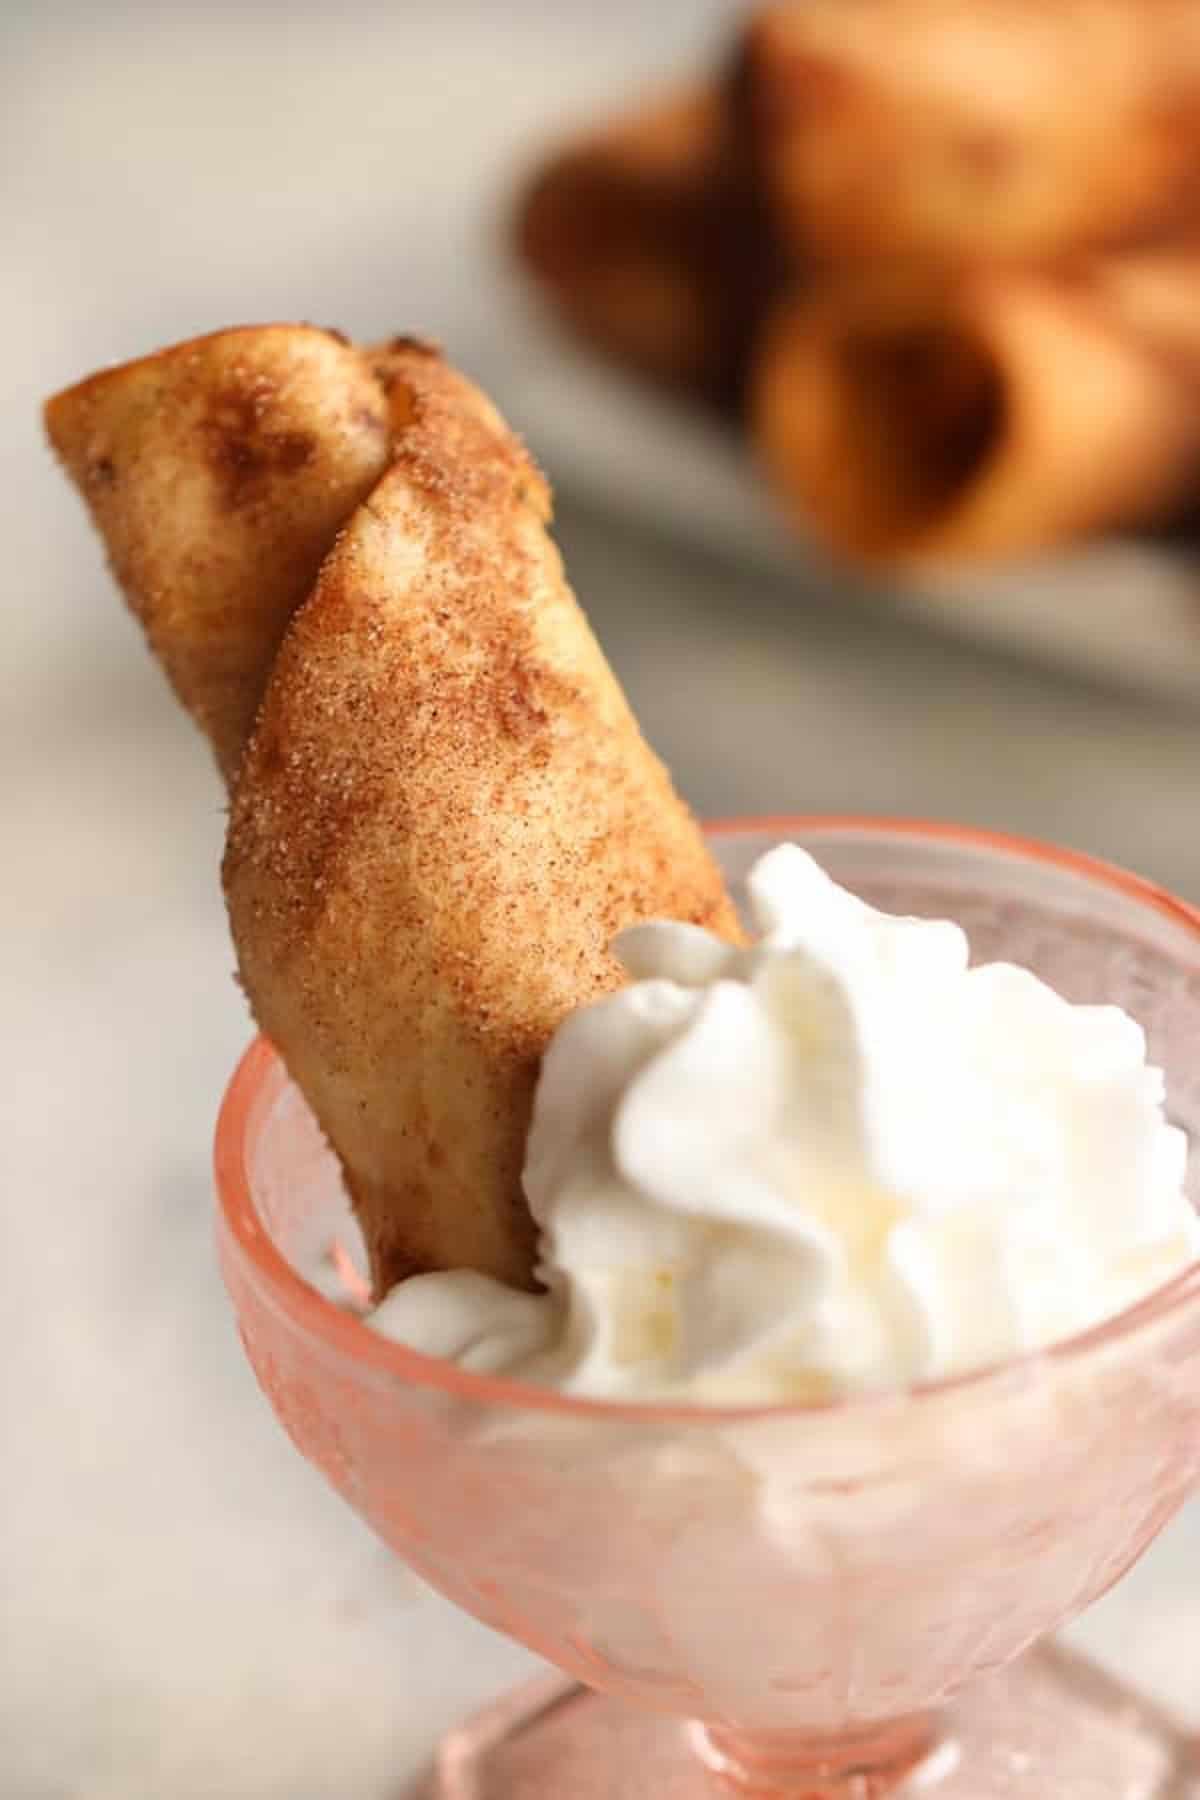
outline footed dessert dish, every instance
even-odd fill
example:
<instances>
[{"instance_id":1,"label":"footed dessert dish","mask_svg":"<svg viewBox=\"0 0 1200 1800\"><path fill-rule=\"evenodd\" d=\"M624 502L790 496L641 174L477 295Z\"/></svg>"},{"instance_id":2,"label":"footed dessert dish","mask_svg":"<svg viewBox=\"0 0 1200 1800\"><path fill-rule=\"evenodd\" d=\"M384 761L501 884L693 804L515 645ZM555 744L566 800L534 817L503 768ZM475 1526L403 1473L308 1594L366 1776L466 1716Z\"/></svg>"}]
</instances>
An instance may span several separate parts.
<instances>
[{"instance_id":1,"label":"footed dessert dish","mask_svg":"<svg viewBox=\"0 0 1200 1800\"><path fill-rule=\"evenodd\" d=\"M947 827L803 819L699 831L648 748L573 598L548 535L546 484L485 398L422 343L359 350L332 334L281 326L220 333L95 377L49 402L49 434L104 534L116 574L180 696L210 737L231 796L225 883L242 981L262 1031L225 1098L217 1138L220 1259L249 1357L285 1428L345 1497L433 1586L565 1671L451 1736L430 1779L433 1796L695 1796L723 1787L768 1797L944 1794L945 1800L1148 1799L1191 1791L1182 1741L1169 1723L1084 1665L1031 1646L1116 1581L1200 1479L1200 1278L1195 1135L1200 1129L1200 914L1135 878L1072 854Z\"/></svg>"}]
</instances>

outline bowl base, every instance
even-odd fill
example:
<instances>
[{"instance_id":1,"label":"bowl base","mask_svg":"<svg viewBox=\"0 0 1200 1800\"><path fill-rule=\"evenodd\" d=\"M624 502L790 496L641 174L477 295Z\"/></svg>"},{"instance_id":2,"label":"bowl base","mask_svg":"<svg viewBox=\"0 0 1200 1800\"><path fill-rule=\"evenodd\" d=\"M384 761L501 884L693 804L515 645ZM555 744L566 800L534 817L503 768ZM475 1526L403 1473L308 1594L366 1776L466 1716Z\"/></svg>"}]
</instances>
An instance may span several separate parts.
<instances>
[{"instance_id":1,"label":"bowl base","mask_svg":"<svg viewBox=\"0 0 1200 1800\"><path fill-rule=\"evenodd\" d=\"M1200 1800L1200 1768L1192 1760L1188 1740L1168 1719L1089 1663L1054 1647L1042 1647L1011 1667L976 1683L946 1710L937 1747L889 1792L891 1800L1074 1800ZM642 1712L555 1675L519 1689L447 1736L440 1749L436 1769L420 1792L421 1800L712 1800L717 1793L757 1794L768 1800L768 1789L732 1787L705 1769L696 1753L692 1728L678 1719ZM870 1800L883 1789L861 1773L830 1787L805 1784L802 1800Z\"/></svg>"}]
</instances>

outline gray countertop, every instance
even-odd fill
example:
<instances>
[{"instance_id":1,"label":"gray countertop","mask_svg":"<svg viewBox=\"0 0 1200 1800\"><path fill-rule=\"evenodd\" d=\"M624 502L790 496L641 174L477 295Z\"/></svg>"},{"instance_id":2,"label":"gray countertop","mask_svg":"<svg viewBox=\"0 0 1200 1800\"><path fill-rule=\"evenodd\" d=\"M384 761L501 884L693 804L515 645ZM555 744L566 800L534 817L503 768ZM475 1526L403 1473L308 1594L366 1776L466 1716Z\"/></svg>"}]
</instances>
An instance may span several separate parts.
<instances>
[{"instance_id":1,"label":"gray countertop","mask_svg":"<svg viewBox=\"0 0 1200 1800\"><path fill-rule=\"evenodd\" d=\"M15 7L0 22L0 162L3 214L0 452L10 585L7 689L0 721L5 810L3 1316L0 1398L6 1454L0 1526L0 1792L16 1800L391 1797L443 1727L528 1665L528 1659L436 1600L388 1556L289 1448L244 1367L212 1261L209 1144L216 1099L249 1028L235 988L216 883L223 811L216 779L115 601L79 509L38 442L38 397L103 361L233 318L301 315L375 335L403 325L439 335L483 372L503 367L481 247L501 178L544 126L701 47L725 7L611 4L584 29L578 8L350 4L336 16L314 6ZM800 603L784 586L626 528L563 497L559 532L573 576L649 730L701 812L862 809L962 817L1097 849L1200 898L1200 714L1086 687L940 639L881 612ZM1195 1649L1200 1513L1191 1512L1080 1630L1102 1656L1200 1719Z\"/></svg>"}]
</instances>

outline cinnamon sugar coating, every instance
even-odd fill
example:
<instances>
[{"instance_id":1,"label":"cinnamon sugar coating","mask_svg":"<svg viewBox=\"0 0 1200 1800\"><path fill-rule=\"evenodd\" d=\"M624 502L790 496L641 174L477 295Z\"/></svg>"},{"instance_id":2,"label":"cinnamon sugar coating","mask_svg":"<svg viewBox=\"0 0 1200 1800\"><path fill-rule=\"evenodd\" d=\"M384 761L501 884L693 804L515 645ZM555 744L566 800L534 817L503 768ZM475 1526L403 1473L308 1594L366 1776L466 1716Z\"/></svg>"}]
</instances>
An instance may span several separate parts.
<instances>
[{"instance_id":1,"label":"cinnamon sugar coating","mask_svg":"<svg viewBox=\"0 0 1200 1800\"><path fill-rule=\"evenodd\" d=\"M390 426L377 382L356 351L336 334L305 326L277 325L226 330L186 342L99 374L53 397L44 412L51 443L84 498L108 550L113 573L180 699L211 741L224 777L231 782L286 622L310 589L335 533L380 477L390 453Z\"/></svg>"},{"instance_id":2,"label":"cinnamon sugar coating","mask_svg":"<svg viewBox=\"0 0 1200 1800\"><path fill-rule=\"evenodd\" d=\"M339 540L282 645L235 794L224 876L243 979L260 1022L280 1047L339 1150L367 1239L378 1288L411 1271L467 1265L517 1283L531 1280L533 1235L519 1174L540 1055L562 1017L623 979L607 945L631 921L664 914L732 932L736 921L701 835L647 746L570 590L546 528L550 496L540 473L486 399L437 357L404 345L379 357L397 427L393 465Z\"/></svg>"},{"instance_id":3,"label":"cinnamon sugar coating","mask_svg":"<svg viewBox=\"0 0 1200 1800\"><path fill-rule=\"evenodd\" d=\"M564 1015L622 981L608 944L625 924L666 915L737 935L737 919L701 833L647 745L569 587L547 529L551 496L542 475L486 397L426 344L406 337L368 351L309 327L275 326L217 333L93 378L48 403L49 435L104 536L116 576L183 702L210 736L232 793L224 878L241 979L259 1025L274 1041L341 1159L380 1290L410 1272L465 1266L531 1286L535 1240L519 1177L540 1055Z\"/></svg>"}]
</instances>

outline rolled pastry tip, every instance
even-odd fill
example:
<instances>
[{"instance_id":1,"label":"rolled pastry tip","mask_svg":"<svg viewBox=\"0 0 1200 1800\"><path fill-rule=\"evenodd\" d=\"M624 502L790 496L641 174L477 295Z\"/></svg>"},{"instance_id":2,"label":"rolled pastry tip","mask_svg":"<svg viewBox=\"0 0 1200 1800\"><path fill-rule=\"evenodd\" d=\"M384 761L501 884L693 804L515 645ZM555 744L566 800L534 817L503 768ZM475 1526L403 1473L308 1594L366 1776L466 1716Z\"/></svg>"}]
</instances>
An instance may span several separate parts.
<instances>
[{"instance_id":1,"label":"rolled pastry tip","mask_svg":"<svg viewBox=\"0 0 1200 1800\"><path fill-rule=\"evenodd\" d=\"M84 499L107 548L113 573L182 703L208 737L226 782L232 782L280 639L292 613L311 588L333 537L383 474L390 453L391 429L380 384L357 350L336 334L297 324L221 330L98 374L52 397L44 411L52 445Z\"/></svg>"},{"instance_id":2,"label":"rolled pastry tip","mask_svg":"<svg viewBox=\"0 0 1200 1800\"><path fill-rule=\"evenodd\" d=\"M241 977L258 1022L276 1044L339 1154L367 1244L377 1291L416 1271L468 1267L522 1285L534 1283L535 1232L522 1195L521 1171L539 1058L564 1015L623 981L609 944L632 921L670 915L737 937L737 920L703 836L648 747L571 591L547 528L551 499L544 479L488 400L432 352L404 345L375 359L395 425L390 467L340 535L281 643L234 792L223 876Z\"/></svg>"},{"instance_id":3,"label":"rolled pastry tip","mask_svg":"<svg viewBox=\"0 0 1200 1800\"><path fill-rule=\"evenodd\" d=\"M833 286L779 310L764 334L753 382L752 413L754 440L772 482L797 515L835 550L859 558L896 563L1013 556L1095 532L1166 521L1195 501L1200 444L1200 256L1189 252L1121 261L1061 276L1012 271L970 272L937 284L876 276Z\"/></svg>"},{"instance_id":4,"label":"rolled pastry tip","mask_svg":"<svg viewBox=\"0 0 1200 1800\"><path fill-rule=\"evenodd\" d=\"M747 29L744 121L779 239L797 256L827 260L919 258L1037 259L1152 240L1200 215L1200 11L1191 0L1059 0L1043 6L1023 0L797 0L762 8Z\"/></svg>"},{"instance_id":5,"label":"rolled pastry tip","mask_svg":"<svg viewBox=\"0 0 1200 1800\"><path fill-rule=\"evenodd\" d=\"M542 166L520 198L513 227L518 253L565 320L595 347L655 378L723 402L736 397L744 373L750 332L760 313L767 273L761 235L755 228L755 202L746 185L722 86L694 84L654 96L610 124L564 145Z\"/></svg>"}]
</instances>

